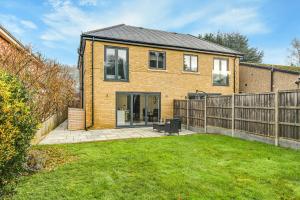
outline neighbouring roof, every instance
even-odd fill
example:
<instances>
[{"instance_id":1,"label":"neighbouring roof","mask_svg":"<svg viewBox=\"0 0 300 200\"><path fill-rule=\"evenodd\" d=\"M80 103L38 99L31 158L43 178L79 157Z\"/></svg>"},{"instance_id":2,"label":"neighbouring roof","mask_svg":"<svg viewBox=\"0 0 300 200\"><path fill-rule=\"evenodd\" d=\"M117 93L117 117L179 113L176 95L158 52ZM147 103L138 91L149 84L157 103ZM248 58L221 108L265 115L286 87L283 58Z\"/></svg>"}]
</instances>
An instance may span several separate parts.
<instances>
[{"instance_id":1,"label":"neighbouring roof","mask_svg":"<svg viewBox=\"0 0 300 200\"><path fill-rule=\"evenodd\" d=\"M299 67L293 66L276 65L272 64L268 64L254 63L241 62L240 65L244 65L244 66L260 68L265 69L277 71L284 72L284 73L299 74L300 76L300 65Z\"/></svg>"},{"instance_id":2,"label":"neighbouring roof","mask_svg":"<svg viewBox=\"0 0 300 200\"><path fill-rule=\"evenodd\" d=\"M192 35L164 31L144 28L140 27L131 26L123 24L118 25L100 29L86 32L81 35L84 37L94 37L99 39L110 40L114 41L135 43L139 44L154 45L175 48L192 50L197 51L204 51L220 53L230 54L242 56L243 54L234 50L225 47L217 44L200 39Z\"/></svg>"},{"instance_id":3,"label":"neighbouring roof","mask_svg":"<svg viewBox=\"0 0 300 200\"><path fill-rule=\"evenodd\" d=\"M19 47L23 49L25 49L25 46L17 39L6 29L0 24L0 36L4 38L4 39L10 43Z\"/></svg>"}]
</instances>

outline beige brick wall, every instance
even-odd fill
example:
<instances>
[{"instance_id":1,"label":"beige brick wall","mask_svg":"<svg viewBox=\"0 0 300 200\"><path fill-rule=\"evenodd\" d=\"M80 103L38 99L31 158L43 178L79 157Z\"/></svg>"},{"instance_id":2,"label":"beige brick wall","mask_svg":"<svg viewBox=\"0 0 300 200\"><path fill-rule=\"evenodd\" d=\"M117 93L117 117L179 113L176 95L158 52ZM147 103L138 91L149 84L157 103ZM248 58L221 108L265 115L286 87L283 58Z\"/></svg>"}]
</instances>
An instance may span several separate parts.
<instances>
[{"instance_id":1,"label":"beige brick wall","mask_svg":"<svg viewBox=\"0 0 300 200\"><path fill-rule=\"evenodd\" d=\"M240 92L243 93L249 93L266 92L270 92L271 90L271 74L270 70L251 67L245 66L241 64L240 65L240 74L239 78L240 84Z\"/></svg>"},{"instance_id":2,"label":"beige brick wall","mask_svg":"<svg viewBox=\"0 0 300 200\"><path fill-rule=\"evenodd\" d=\"M246 66L242 64L240 64L240 92L243 93L252 93L267 92L271 92L271 70L269 69L265 69L253 67ZM273 91L282 90L297 89L297 84L296 86L295 82L298 78L300 76L296 74L291 74L277 71L273 71Z\"/></svg>"},{"instance_id":3,"label":"beige brick wall","mask_svg":"<svg viewBox=\"0 0 300 200\"><path fill-rule=\"evenodd\" d=\"M200 53L195 53L172 50L159 49L128 45L100 42L94 42L94 128L115 128L115 111L116 97L115 95L117 91L148 92L161 92L161 118L168 118L173 116L173 99L184 99L188 92L194 92L198 90L204 91L210 93L216 93L229 94L233 93L233 74L234 58L230 57ZM129 48L129 82L114 82L104 81L104 45L124 47ZM84 107L86 111L86 118L87 126L91 125L91 112L92 106L91 93L91 50L92 48L91 41L87 41L86 44L84 58L84 74L85 78L84 85ZM230 78L230 82L229 86L212 86L212 69L214 57L219 57L228 58L229 62ZM148 61L149 50L157 50L166 52L166 71L150 70L148 66L149 60ZM198 55L198 64L199 72L193 73L183 72L183 54L186 53ZM236 74L238 74L239 59L237 57L236 62ZM236 91L238 91L239 81L238 76L236 76Z\"/></svg>"},{"instance_id":4,"label":"beige brick wall","mask_svg":"<svg viewBox=\"0 0 300 200\"><path fill-rule=\"evenodd\" d=\"M295 83L300 76L295 74L292 74L284 73L276 71L273 76L274 78L274 91L278 90L282 90L297 89L297 84L295 84Z\"/></svg>"}]
</instances>

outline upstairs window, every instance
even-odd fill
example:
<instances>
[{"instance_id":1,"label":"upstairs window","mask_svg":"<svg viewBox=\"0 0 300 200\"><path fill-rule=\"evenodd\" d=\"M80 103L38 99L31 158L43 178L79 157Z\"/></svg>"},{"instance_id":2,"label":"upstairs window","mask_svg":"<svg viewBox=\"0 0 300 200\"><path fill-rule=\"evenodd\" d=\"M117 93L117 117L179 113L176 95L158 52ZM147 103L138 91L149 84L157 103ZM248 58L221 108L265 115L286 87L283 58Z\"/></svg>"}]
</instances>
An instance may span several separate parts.
<instances>
[{"instance_id":1,"label":"upstairs window","mask_svg":"<svg viewBox=\"0 0 300 200\"><path fill-rule=\"evenodd\" d=\"M105 74L104 73L105 79L106 80L127 81L128 81L128 50L127 48L115 47L105 47L105 64L104 68Z\"/></svg>"},{"instance_id":2,"label":"upstairs window","mask_svg":"<svg viewBox=\"0 0 300 200\"><path fill-rule=\"evenodd\" d=\"M159 69L163 70L166 69L166 56L165 52L151 51L149 53L149 67L152 69Z\"/></svg>"},{"instance_id":3,"label":"upstairs window","mask_svg":"<svg viewBox=\"0 0 300 200\"><path fill-rule=\"evenodd\" d=\"M213 75L213 85L216 86L228 86L229 84L229 75L228 60L226 59L214 59L214 63L212 77Z\"/></svg>"},{"instance_id":4,"label":"upstairs window","mask_svg":"<svg viewBox=\"0 0 300 200\"><path fill-rule=\"evenodd\" d=\"M198 70L198 56L192 55L184 55L184 71L197 72Z\"/></svg>"}]
</instances>

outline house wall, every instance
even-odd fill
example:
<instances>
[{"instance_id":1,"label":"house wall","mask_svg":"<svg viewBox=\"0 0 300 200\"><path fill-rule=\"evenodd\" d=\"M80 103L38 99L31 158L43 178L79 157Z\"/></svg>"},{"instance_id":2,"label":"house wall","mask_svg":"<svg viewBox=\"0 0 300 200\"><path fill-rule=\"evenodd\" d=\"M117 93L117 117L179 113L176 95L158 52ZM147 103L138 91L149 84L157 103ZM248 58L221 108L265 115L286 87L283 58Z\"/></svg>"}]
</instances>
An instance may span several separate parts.
<instances>
[{"instance_id":1,"label":"house wall","mask_svg":"<svg viewBox=\"0 0 300 200\"><path fill-rule=\"evenodd\" d=\"M10 44L6 41L8 40L5 40L0 34L0 53L6 49L4 48L7 48Z\"/></svg>"},{"instance_id":2,"label":"house wall","mask_svg":"<svg viewBox=\"0 0 300 200\"><path fill-rule=\"evenodd\" d=\"M300 75L294 74L284 73L276 71L275 71L273 75L274 79L274 91L280 90L284 90L297 89L297 84L295 84L295 83Z\"/></svg>"},{"instance_id":3,"label":"house wall","mask_svg":"<svg viewBox=\"0 0 300 200\"><path fill-rule=\"evenodd\" d=\"M270 92L271 90L271 71L267 69L262 69L258 68L250 67L240 64L240 80L239 78L240 84L240 88L239 88L241 93L247 93L266 92Z\"/></svg>"},{"instance_id":4,"label":"house wall","mask_svg":"<svg viewBox=\"0 0 300 200\"><path fill-rule=\"evenodd\" d=\"M240 93L253 93L266 92L270 92L272 91L271 84L271 70L266 68L264 70L263 68L251 67L246 65L240 64ZM273 74L273 91L282 90L297 89L297 84L296 86L295 82L298 78L300 76L296 74L287 73L278 71L274 71Z\"/></svg>"},{"instance_id":5,"label":"house wall","mask_svg":"<svg viewBox=\"0 0 300 200\"><path fill-rule=\"evenodd\" d=\"M173 116L173 99L184 99L188 92L194 92L197 90L204 91L208 93L216 93L229 94L233 93L233 75L234 59L236 62L236 91L239 91L239 59L232 57L199 53L192 53L198 56L198 72L194 73L183 71L183 56L185 52L191 54L191 52L144 47L103 42L94 42L94 124L93 128L114 128L116 123L115 111L116 95L116 91L137 92L161 92L161 117L165 119ZM104 45L124 47L128 47L129 59L129 82L118 82L104 81ZM92 126L92 83L91 79L92 75L92 42L87 40L84 53L84 107L86 111L86 127ZM228 58L230 71L229 86L212 86L212 70L214 57ZM152 70L148 68L149 59L148 61L149 50L166 51L166 70Z\"/></svg>"}]
</instances>

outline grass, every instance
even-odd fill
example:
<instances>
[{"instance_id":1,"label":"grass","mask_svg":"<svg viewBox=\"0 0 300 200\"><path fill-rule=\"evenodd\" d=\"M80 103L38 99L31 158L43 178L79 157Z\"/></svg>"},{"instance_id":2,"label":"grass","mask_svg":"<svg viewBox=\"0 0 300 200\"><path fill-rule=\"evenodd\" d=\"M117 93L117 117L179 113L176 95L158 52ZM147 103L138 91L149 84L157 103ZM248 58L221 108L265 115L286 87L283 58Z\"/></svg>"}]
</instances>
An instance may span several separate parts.
<instances>
[{"instance_id":1,"label":"grass","mask_svg":"<svg viewBox=\"0 0 300 200\"><path fill-rule=\"evenodd\" d=\"M300 151L279 148L265 144L240 140L224 136L204 135L199 135L142 139L62 145L55 145L56 148L60 148L77 157L74 161L61 165L50 171L43 171L30 176L22 177L14 199L131 199L244 199L300 199ZM38 148L50 148L54 146L39 146Z\"/></svg>"}]
</instances>

